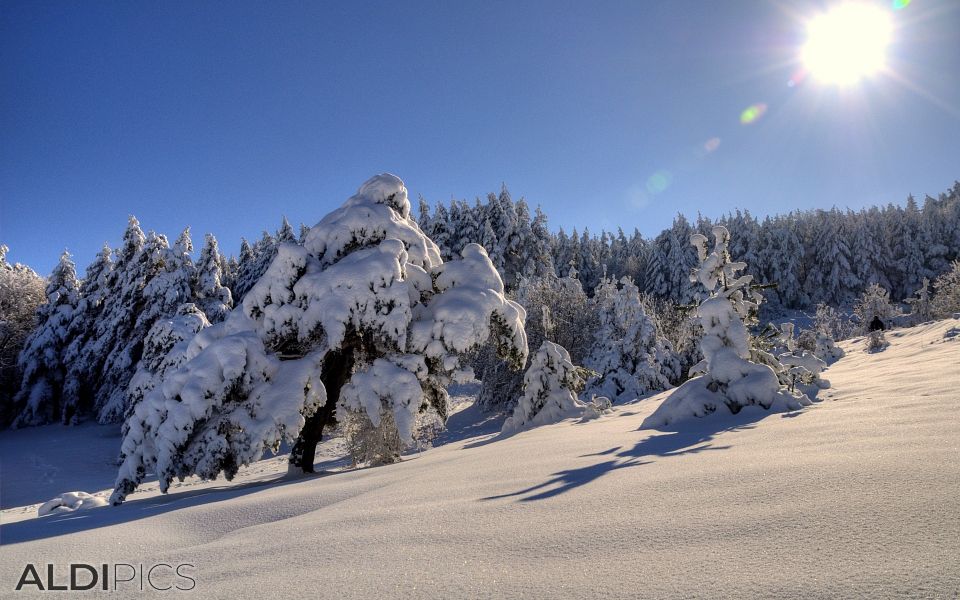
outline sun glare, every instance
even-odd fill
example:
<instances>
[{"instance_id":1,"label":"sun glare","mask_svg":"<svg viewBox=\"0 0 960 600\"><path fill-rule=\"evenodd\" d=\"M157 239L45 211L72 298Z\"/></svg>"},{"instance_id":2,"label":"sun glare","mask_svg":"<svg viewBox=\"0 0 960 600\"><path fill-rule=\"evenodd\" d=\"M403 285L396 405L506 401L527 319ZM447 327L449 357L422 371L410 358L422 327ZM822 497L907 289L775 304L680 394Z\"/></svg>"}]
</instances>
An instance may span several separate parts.
<instances>
[{"instance_id":1,"label":"sun glare","mask_svg":"<svg viewBox=\"0 0 960 600\"><path fill-rule=\"evenodd\" d=\"M851 85L885 67L886 51L892 32L892 23L888 12L876 6L864 4L843 4L811 19L807 26L807 40L802 50L802 58L804 65L811 75L822 82L840 85Z\"/></svg>"}]
</instances>

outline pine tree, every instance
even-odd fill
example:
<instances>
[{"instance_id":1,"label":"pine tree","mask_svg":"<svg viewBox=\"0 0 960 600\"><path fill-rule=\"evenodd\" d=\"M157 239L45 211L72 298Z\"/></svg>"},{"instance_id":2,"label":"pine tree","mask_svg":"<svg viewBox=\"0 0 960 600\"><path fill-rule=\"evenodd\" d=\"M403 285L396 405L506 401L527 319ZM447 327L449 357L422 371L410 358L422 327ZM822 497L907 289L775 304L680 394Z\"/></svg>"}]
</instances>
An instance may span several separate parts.
<instances>
[{"instance_id":1,"label":"pine tree","mask_svg":"<svg viewBox=\"0 0 960 600\"><path fill-rule=\"evenodd\" d=\"M102 363L97 356L93 356L87 351L88 346L97 336L97 325L110 292L110 282L114 266L112 249L105 243L93 262L87 267L81 287L81 297L70 324L67 336L69 343L65 349L63 361L67 368L61 399L62 413L58 418L65 423L74 423L78 418L80 413L88 410L92 403L93 387L95 380L91 373L95 373ZM91 359L99 359L96 363L90 364Z\"/></svg>"},{"instance_id":2,"label":"pine tree","mask_svg":"<svg viewBox=\"0 0 960 600\"><path fill-rule=\"evenodd\" d=\"M233 306L233 302L230 290L221 283L222 273L219 259L220 255L216 238L208 233L205 237L205 243L201 251L200 259L197 268L197 281L194 296L197 306L203 311L210 322L215 323L223 320L228 312Z\"/></svg>"},{"instance_id":3,"label":"pine tree","mask_svg":"<svg viewBox=\"0 0 960 600\"><path fill-rule=\"evenodd\" d=\"M680 378L680 362L667 341L658 336L654 321L648 317L641 302L638 289L629 278L624 277L619 284L611 279L602 279L591 302L592 310L599 315L599 326L595 331L595 341L585 365L597 373L588 382L587 392L607 397L616 402L632 400L654 391L670 388L670 381Z\"/></svg>"},{"instance_id":4,"label":"pine tree","mask_svg":"<svg viewBox=\"0 0 960 600\"><path fill-rule=\"evenodd\" d=\"M583 389L585 382L585 370L574 365L571 361L569 353L562 346L545 340L530 361L530 365L524 377L523 393L517 403L513 413L504 423L502 429L503 433L513 433L527 427L543 425L561 420L565 418L582 416L589 410L587 404L579 400L578 395Z\"/></svg>"},{"instance_id":5,"label":"pine tree","mask_svg":"<svg viewBox=\"0 0 960 600\"><path fill-rule=\"evenodd\" d=\"M20 426L41 424L59 420L61 416L60 398L66 374L66 366L63 359L68 337L69 327L80 298L80 286L74 263L69 253L65 251L48 279L45 292L47 302L37 309L37 326L26 340L18 360L22 375L21 387L14 404L19 413L13 426Z\"/></svg>"}]
</instances>

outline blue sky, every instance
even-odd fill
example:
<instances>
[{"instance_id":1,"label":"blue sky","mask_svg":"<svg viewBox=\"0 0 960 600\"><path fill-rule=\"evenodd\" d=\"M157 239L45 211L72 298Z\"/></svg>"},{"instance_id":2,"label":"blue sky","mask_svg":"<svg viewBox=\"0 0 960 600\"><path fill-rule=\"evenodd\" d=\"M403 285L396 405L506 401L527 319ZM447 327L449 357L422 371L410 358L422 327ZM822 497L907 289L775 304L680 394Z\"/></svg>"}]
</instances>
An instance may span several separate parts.
<instances>
[{"instance_id":1,"label":"blue sky","mask_svg":"<svg viewBox=\"0 0 960 600\"><path fill-rule=\"evenodd\" d=\"M916 0L892 14L896 29L889 53L890 72L844 89L807 79L788 87L804 37L804 21L826 3L757 1L447 2L6 2L0 13L0 239L11 247L10 258L49 273L63 247L71 251L82 270L105 240L117 244L129 214L172 238L188 223L197 242L213 231L226 253L236 252L240 237L257 238L263 228L276 229L282 216L312 225L374 173L391 171L403 177L414 200L419 193L432 202L482 196L506 183L514 196L544 207L553 228L633 229L652 235L668 225L677 212L718 216L739 206L760 215L817 207L883 204L945 191L960 175L960 6L955 0ZM767 106L761 119L741 125L740 112L756 102ZM703 145L715 137L720 143L709 153Z\"/></svg>"}]
</instances>

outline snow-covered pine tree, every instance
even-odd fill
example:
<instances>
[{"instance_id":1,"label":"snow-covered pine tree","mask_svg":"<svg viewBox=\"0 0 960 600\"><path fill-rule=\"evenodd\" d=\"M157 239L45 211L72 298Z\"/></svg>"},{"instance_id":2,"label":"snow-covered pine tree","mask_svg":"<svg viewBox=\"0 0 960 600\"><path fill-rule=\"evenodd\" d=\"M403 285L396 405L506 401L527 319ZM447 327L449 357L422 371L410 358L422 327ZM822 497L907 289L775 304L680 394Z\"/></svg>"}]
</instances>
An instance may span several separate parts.
<instances>
[{"instance_id":1,"label":"snow-covered pine tree","mask_svg":"<svg viewBox=\"0 0 960 600\"><path fill-rule=\"evenodd\" d=\"M80 414L92 405L92 387L95 381L89 374L98 369L101 362L90 364L91 358L102 358L90 356L85 348L97 334L97 324L111 290L110 282L114 264L112 249L105 243L93 262L87 268L80 289L80 299L69 327L68 337L69 343L64 352L63 362L68 367L61 397L62 414L57 418L64 423L74 423Z\"/></svg>"},{"instance_id":2,"label":"snow-covered pine tree","mask_svg":"<svg viewBox=\"0 0 960 600\"><path fill-rule=\"evenodd\" d=\"M480 243L481 229L481 225L477 218L477 209L471 206L465 201L455 201L459 208L457 212L458 218L452 221L452 227L456 234L457 240L454 248L458 256L460 251L467 243ZM451 209L451 218L453 218L453 212Z\"/></svg>"},{"instance_id":3,"label":"snow-covered pine tree","mask_svg":"<svg viewBox=\"0 0 960 600\"><path fill-rule=\"evenodd\" d=\"M596 416L610 405L603 397L588 404L580 400L577 395L584 389L586 371L572 363L569 353L562 346L545 340L532 358L524 376L523 391L512 414L503 424L502 432L508 434L514 433L523 429L555 422L569 417Z\"/></svg>"},{"instance_id":4,"label":"snow-covered pine tree","mask_svg":"<svg viewBox=\"0 0 960 600\"><path fill-rule=\"evenodd\" d=\"M850 246L852 267L854 273L861 285L879 284L887 288L891 287L885 271L890 262L890 250L886 245L887 241L880 228L871 226L871 222L879 222L879 212L874 209L873 213L862 213L858 215L847 214L847 219L851 224L849 228L852 233L852 240Z\"/></svg>"},{"instance_id":5,"label":"snow-covered pine tree","mask_svg":"<svg viewBox=\"0 0 960 600\"><path fill-rule=\"evenodd\" d=\"M267 231L263 231L261 239L251 247L250 256L244 261L244 248L241 244L241 258L235 287L232 292L234 302L239 303L253 286L262 276L276 255L277 247L277 242Z\"/></svg>"},{"instance_id":6,"label":"snow-covered pine tree","mask_svg":"<svg viewBox=\"0 0 960 600\"><path fill-rule=\"evenodd\" d=\"M145 277L142 293L141 312L136 315L136 329L146 332L157 319L174 314L181 304L192 301L196 282L197 272L192 259L193 246L188 226L176 240L172 248L167 248L165 236L150 233L144 251L150 254L147 259L150 265Z\"/></svg>"},{"instance_id":7,"label":"snow-covered pine tree","mask_svg":"<svg viewBox=\"0 0 960 600\"><path fill-rule=\"evenodd\" d=\"M599 317L599 326L595 331L595 341L585 365L597 374L587 382L587 392L609 398L614 402L633 400L651 392L668 389L672 381L680 378L680 362L669 343L658 336L654 322L645 312L639 294L639 290L629 278L624 277L619 283L605 277L596 288L590 307Z\"/></svg>"},{"instance_id":8,"label":"snow-covered pine tree","mask_svg":"<svg viewBox=\"0 0 960 600\"><path fill-rule=\"evenodd\" d=\"M536 207L534 217L530 224L529 238L525 237L525 261L521 275L526 278L554 275L555 271L551 250L552 238L547 225L547 218L539 206Z\"/></svg>"},{"instance_id":9,"label":"snow-covered pine tree","mask_svg":"<svg viewBox=\"0 0 960 600\"><path fill-rule=\"evenodd\" d=\"M211 323L222 321L233 306L233 302L230 290L222 284L222 272L217 241L213 234L207 233L196 269L196 285L194 296L196 304L205 314Z\"/></svg>"},{"instance_id":10,"label":"snow-covered pine tree","mask_svg":"<svg viewBox=\"0 0 960 600\"><path fill-rule=\"evenodd\" d=\"M276 244L285 243L296 243L298 239L294 231L292 226L286 217L287 216L282 216L282 220L281 225L276 234Z\"/></svg>"},{"instance_id":11,"label":"snow-covered pine tree","mask_svg":"<svg viewBox=\"0 0 960 600\"><path fill-rule=\"evenodd\" d=\"M837 209L829 211L816 211L816 237L812 244L811 257L807 264L812 265L805 283L807 292L812 300L835 305L847 303L852 300L859 283L852 269L850 259L851 253L846 241L847 235L844 229L844 219Z\"/></svg>"},{"instance_id":12,"label":"snow-covered pine tree","mask_svg":"<svg viewBox=\"0 0 960 600\"><path fill-rule=\"evenodd\" d=\"M424 232L437 244L442 259L448 259L452 256L450 243L452 234L450 221L448 211L444 205L440 202L436 207L433 217L430 222L430 229Z\"/></svg>"},{"instance_id":13,"label":"snow-covered pine tree","mask_svg":"<svg viewBox=\"0 0 960 600\"><path fill-rule=\"evenodd\" d=\"M97 420L101 423L121 422L127 409L129 381L135 372L143 350L143 341L155 320L171 313L179 305L166 295L166 290L155 288L152 284L154 279L166 271L166 261L169 255L169 245L165 236L151 232L144 236L135 218L131 217L122 248L113 272L110 284L111 294L97 324L97 338L93 340L88 354L91 358L91 363L96 364L98 356L103 358L102 369L89 375L95 378L93 399ZM189 298L178 298L181 302Z\"/></svg>"},{"instance_id":14,"label":"snow-covered pine tree","mask_svg":"<svg viewBox=\"0 0 960 600\"><path fill-rule=\"evenodd\" d=\"M65 251L49 277L45 289L46 303L39 306L36 311L36 327L25 341L18 359L18 365L22 373L21 387L14 401L15 409L18 413L13 427L34 425L59 420L61 413L60 399L66 372L63 356L68 340L69 326L80 297L79 284L74 263L69 253ZM30 294L29 288L16 292ZM3 312L4 322L9 313ZM3 339L5 343L13 340Z\"/></svg>"},{"instance_id":15,"label":"snow-covered pine tree","mask_svg":"<svg viewBox=\"0 0 960 600\"><path fill-rule=\"evenodd\" d=\"M519 368L527 358L523 308L505 298L502 282L482 246L466 245L459 259L443 264L437 247L416 225L402 180L386 173L369 179L341 208L329 214L310 231L303 245L283 243L268 270L225 321L201 330L186 349L187 360L135 406L128 419L122 447L123 460L111 502L118 503L137 487L148 471L155 471L164 492L172 479L194 474L211 479L222 473L231 478L241 466L259 459L266 450L276 450L283 439L294 441L289 460L293 471L312 471L315 448L325 427L332 424L337 410L364 412L375 428L392 419L401 440L410 444L416 415L427 408L446 416L446 385L461 368L460 356L491 340L505 358Z\"/></svg>"},{"instance_id":16,"label":"snow-covered pine tree","mask_svg":"<svg viewBox=\"0 0 960 600\"><path fill-rule=\"evenodd\" d=\"M692 371L703 374L687 381L668 397L643 423L643 428L656 428L690 417L702 417L725 406L734 414L748 406L758 406L767 410L794 410L810 404L808 397L791 393L781 386L774 370L768 366L750 362L750 335L744 322L754 315L762 298L757 291L750 289L751 275L737 275L746 265L741 262L732 262L728 251L729 233L722 225L712 228L715 241L713 251L708 254L706 237L699 233L691 235L691 243L696 247L701 265L694 270L691 279L701 284L710 295L696 309L703 332L701 346L704 356L703 363Z\"/></svg>"}]
</instances>

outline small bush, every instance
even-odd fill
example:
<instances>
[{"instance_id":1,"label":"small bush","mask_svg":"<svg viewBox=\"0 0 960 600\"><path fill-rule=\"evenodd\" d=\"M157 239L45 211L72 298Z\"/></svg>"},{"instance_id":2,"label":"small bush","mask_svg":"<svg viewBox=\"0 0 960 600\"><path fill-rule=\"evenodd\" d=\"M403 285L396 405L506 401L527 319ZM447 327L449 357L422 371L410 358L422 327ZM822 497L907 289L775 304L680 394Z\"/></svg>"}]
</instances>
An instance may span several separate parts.
<instances>
[{"instance_id":1,"label":"small bush","mask_svg":"<svg viewBox=\"0 0 960 600\"><path fill-rule=\"evenodd\" d=\"M866 339L866 350L869 352L878 352L884 350L889 344L882 330L877 330L869 333Z\"/></svg>"},{"instance_id":2,"label":"small bush","mask_svg":"<svg viewBox=\"0 0 960 600\"><path fill-rule=\"evenodd\" d=\"M398 462L404 445L400 437L391 411L381 411L379 424L375 427L366 412L345 409L342 416L343 432L346 441L348 450L354 466L363 465L376 466Z\"/></svg>"}]
</instances>

